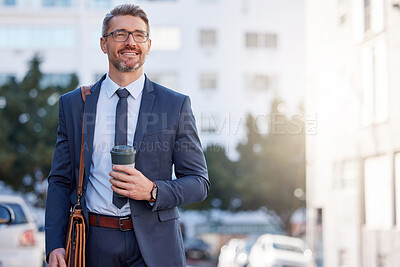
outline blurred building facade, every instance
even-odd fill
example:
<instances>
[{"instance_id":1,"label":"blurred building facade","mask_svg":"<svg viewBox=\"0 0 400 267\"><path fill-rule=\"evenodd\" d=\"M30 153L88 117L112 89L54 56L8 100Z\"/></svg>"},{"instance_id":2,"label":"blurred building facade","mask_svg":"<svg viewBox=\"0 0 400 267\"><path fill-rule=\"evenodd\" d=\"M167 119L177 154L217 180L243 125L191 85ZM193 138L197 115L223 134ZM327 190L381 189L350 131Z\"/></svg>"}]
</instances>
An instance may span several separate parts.
<instances>
[{"instance_id":1,"label":"blurred building facade","mask_svg":"<svg viewBox=\"0 0 400 267\"><path fill-rule=\"evenodd\" d=\"M190 96L197 120L197 124L203 144L216 143L228 149L228 153L232 155L236 143L245 136L245 119L247 112L266 120L272 98L281 97L293 107L297 106L304 90L304 0L142 0L132 1L108 0L0 0L0 56L3 62L0 66L0 83L4 83L8 77L22 78L27 69L27 63L37 51L43 59L42 70L46 74L43 83L67 83L69 73L77 73L81 84L92 84L108 70L107 58L100 50L101 23L105 13L117 4L131 2L140 5L149 15L151 30L152 48L145 65L145 72L153 80Z\"/></svg>"},{"instance_id":2,"label":"blurred building facade","mask_svg":"<svg viewBox=\"0 0 400 267\"><path fill-rule=\"evenodd\" d=\"M319 259L319 266L342 266L361 267L400 266L400 182L400 106L397 101L400 97L400 76L398 72L400 68L400 2L392 0L306 0L306 46L307 50L306 87L306 114L315 114L317 121L317 133L306 137L307 171L307 192L308 240Z\"/></svg>"}]
</instances>

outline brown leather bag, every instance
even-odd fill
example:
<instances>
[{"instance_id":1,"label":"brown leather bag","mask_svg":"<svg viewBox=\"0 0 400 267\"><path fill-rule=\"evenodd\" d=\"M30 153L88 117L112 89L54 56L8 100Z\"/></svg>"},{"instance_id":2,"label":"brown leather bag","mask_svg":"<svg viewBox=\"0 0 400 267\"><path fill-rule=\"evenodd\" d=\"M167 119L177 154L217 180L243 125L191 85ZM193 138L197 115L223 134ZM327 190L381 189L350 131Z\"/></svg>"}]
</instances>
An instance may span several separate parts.
<instances>
[{"instance_id":1,"label":"brown leather bag","mask_svg":"<svg viewBox=\"0 0 400 267\"><path fill-rule=\"evenodd\" d=\"M86 234L86 223L82 213L82 208L80 204L80 200L82 196L83 190L82 188L84 172L84 159L83 140L85 112L85 106L84 110L82 122L82 127L81 148L80 155L79 176L79 180L77 188L78 201L70 213L69 221L67 230L66 241L66 251L65 260L68 267L85 267L85 256ZM90 94L90 88L93 86L83 86L81 88L82 98L85 104L86 95Z\"/></svg>"}]
</instances>

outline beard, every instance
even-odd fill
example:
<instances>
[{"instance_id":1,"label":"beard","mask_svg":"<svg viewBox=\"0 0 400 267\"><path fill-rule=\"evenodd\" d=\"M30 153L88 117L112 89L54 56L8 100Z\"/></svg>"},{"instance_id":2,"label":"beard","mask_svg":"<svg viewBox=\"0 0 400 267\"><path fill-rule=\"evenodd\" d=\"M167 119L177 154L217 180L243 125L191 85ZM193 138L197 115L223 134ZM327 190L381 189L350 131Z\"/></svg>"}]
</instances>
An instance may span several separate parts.
<instances>
[{"instance_id":1,"label":"beard","mask_svg":"<svg viewBox=\"0 0 400 267\"><path fill-rule=\"evenodd\" d=\"M142 66L143 66L143 62L138 62L133 66L127 66L126 63L121 60L117 61L112 63L116 69L120 72L133 72L137 70Z\"/></svg>"},{"instance_id":2,"label":"beard","mask_svg":"<svg viewBox=\"0 0 400 267\"><path fill-rule=\"evenodd\" d=\"M120 72L132 72L136 71L142 67L144 63L145 59L145 54L143 54L141 50L133 48L134 47L123 47L125 48L121 49L117 52L118 54L122 52L129 51L133 51L139 54L139 58L138 62L135 63L135 65L129 65L123 60L119 58L115 54L115 56L109 54L109 59L113 66Z\"/></svg>"}]
</instances>

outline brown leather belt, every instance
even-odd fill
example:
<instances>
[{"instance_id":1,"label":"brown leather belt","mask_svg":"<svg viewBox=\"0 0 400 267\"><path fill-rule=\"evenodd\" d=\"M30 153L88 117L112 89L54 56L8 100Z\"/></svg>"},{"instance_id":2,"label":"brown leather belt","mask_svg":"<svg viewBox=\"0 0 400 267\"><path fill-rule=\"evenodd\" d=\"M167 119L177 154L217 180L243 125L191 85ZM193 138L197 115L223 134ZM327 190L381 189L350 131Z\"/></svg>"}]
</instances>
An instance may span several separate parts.
<instances>
[{"instance_id":1,"label":"brown leather belt","mask_svg":"<svg viewBox=\"0 0 400 267\"><path fill-rule=\"evenodd\" d=\"M132 220L130 216L122 217L118 217L114 218L96 214L89 214L89 225L92 226L96 226L109 228L118 229L122 231L126 231L133 230L133 224Z\"/></svg>"}]
</instances>

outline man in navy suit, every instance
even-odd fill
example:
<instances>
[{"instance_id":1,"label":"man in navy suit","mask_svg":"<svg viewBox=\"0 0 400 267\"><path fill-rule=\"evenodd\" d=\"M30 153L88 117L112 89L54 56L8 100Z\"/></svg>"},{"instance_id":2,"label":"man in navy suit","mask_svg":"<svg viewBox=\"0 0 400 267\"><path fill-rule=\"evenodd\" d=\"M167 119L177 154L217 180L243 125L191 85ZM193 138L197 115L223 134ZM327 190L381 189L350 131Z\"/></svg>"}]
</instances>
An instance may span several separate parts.
<instances>
[{"instance_id":1,"label":"man in navy suit","mask_svg":"<svg viewBox=\"0 0 400 267\"><path fill-rule=\"evenodd\" d=\"M65 236L70 208L77 203L77 189L81 143L83 111L85 107L83 148L85 165L82 204L84 216L89 224L86 249L86 265L110 267L128 266L173 267L186 266L182 236L180 230L178 206L204 200L207 196L210 186L204 157L196 128L189 97L175 92L153 82L144 75L143 65L150 50L149 25L146 13L136 5L127 4L116 7L104 17L102 35L100 42L102 51L109 57L109 71L92 87L84 102L79 88L60 97L59 104L59 120L58 135L49 180L46 209L46 252L50 267L65 266ZM118 112L120 101L125 101L126 133L125 140L128 145L133 145L136 151L135 168L122 165L112 166L110 150L116 143ZM114 191L126 197L121 205L114 202ZM174 171L176 178L172 179Z\"/></svg>"}]
</instances>

